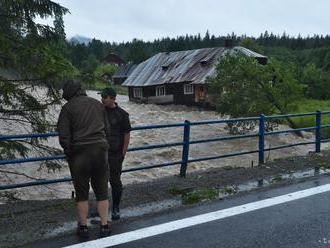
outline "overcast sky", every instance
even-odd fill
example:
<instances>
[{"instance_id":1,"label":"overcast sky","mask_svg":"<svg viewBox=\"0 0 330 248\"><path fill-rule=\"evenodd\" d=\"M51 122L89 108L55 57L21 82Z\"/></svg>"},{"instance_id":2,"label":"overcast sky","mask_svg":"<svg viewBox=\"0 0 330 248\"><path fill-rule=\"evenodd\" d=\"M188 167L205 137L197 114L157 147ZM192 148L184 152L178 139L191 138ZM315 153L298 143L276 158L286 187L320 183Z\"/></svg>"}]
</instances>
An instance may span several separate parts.
<instances>
[{"instance_id":1,"label":"overcast sky","mask_svg":"<svg viewBox=\"0 0 330 248\"><path fill-rule=\"evenodd\" d=\"M243 34L250 36L258 36L266 30L280 35L285 31L288 35L297 36L300 32L302 36L317 34L330 34L330 0L211 0L92 0L53 0L68 8L71 13L66 15L64 19L67 37L78 35L110 41L130 41L134 38L149 40L165 37L174 37L187 34L195 35L199 33L203 36L207 30L216 36L230 33Z\"/></svg>"}]
</instances>

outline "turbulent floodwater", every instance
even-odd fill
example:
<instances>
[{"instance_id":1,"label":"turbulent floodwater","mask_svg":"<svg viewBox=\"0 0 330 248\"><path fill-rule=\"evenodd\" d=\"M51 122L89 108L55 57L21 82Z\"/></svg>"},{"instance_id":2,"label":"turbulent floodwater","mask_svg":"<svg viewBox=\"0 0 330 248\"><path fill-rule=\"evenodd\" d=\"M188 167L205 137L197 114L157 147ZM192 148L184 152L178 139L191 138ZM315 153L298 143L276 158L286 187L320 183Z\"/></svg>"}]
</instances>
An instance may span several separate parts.
<instances>
[{"instance_id":1,"label":"turbulent floodwater","mask_svg":"<svg viewBox=\"0 0 330 248\"><path fill-rule=\"evenodd\" d=\"M120 106L130 113L131 125L160 124L165 124L181 122L185 120L193 121L208 120L215 120L224 119L220 115L213 111L198 111L199 108L173 105L164 106L148 104L136 104L128 101L128 97L119 95L117 99ZM29 163L1 166L2 170L10 171L16 173L24 173L25 176L9 173L0 173L1 184L21 183L27 181L31 181L31 178L60 178L69 176L69 171L67 166L64 162L62 168L52 171L37 163ZM258 138L243 139L190 145L190 159L258 149ZM39 199L70 198L73 190L71 183L60 183L44 186L32 187L10 190L5 193L0 191L0 202L6 201L8 194L19 199ZM182 147L172 147L170 148L158 149L129 152L124 162L124 168L155 164L171 161L181 160ZM183 127L176 128L153 129L149 130L132 131L130 147L177 142L181 142L183 137ZM195 170L205 170L212 167L221 167L225 166L240 167L246 167L257 164L258 160L258 154L251 154L249 155L239 156L230 158L197 162L188 164L188 168L187 172ZM123 173L123 184L127 184L150 180L167 175L179 174L179 165L164 168L150 169L137 172ZM229 136L228 132L225 128L226 124L211 124L213 125L191 126L191 140L225 136ZM314 136L309 133L304 133L304 138L300 138L293 134L284 134L271 136L267 136L265 144L267 148L285 144L314 140ZM264 157L269 160L280 157L295 155L303 155L314 149L314 145L309 145L267 152ZM28 127L19 129L11 124L0 123L2 128L7 133L27 133ZM53 119L55 124L60 110L60 105L49 110L49 118ZM47 143L55 147L60 147L56 138L50 138ZM94 91L89 91L88 95L99 100L99 95ZM280 125L279 129L287 129L288 127Z\"/></svg>"}]
</instances>

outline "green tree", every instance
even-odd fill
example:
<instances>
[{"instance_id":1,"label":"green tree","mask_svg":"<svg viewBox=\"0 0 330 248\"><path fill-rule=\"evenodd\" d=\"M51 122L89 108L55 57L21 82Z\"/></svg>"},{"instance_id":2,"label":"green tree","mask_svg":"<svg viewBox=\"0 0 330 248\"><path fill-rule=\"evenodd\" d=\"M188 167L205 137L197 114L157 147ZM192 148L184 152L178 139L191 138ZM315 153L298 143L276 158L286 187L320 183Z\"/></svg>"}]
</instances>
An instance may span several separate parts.
<instances>
[{"instance_id":1,"label":"green tree","mask_svg":"<svg viewBox=\"0 0 330 248\"><path fill-rule=\"evenodd\" d=\"M262 48L254 39L250 38L247 37L247 38L242 39L239 44L240 44L240 46L247 48L258 53L263 53L263 49Z\"/></svg>"},{"instance_id":2,"label":"green tree","mask_svg":"<svg viewBox=\"0 0 330 248\"><path fill-rule=\"evenodd\" d=\"M103 45L102 41L96 39L92 39L92 40L88 45L89 48L92 53L98 60L102 60L103 59L105 55L104 48L104 43Z\"/></svg>"},{"instance_id":3,"label":"green tree","mask_svg":"<svg viewBox=\"0 0 330 248\"><path fill-rule=\"evenodd\" d=\"M95 69L94 74L96 78L97 76L97 79L101 80L104 78L102 77L105 73L106 74L110 76L111 76L115 73L117 69L117 65L113 64L101 64Z\"/></svg>"},{"instance_id":4,"label":"green tree","mask_svg":"<svg viewBox=\"0 0 330 248\"><path fill-rule=\"evenodd\" d=\"M1 104L0 109L0 122L4 125L15 125L17 130L24 130L32 132L45 132L53 129L52 123L47 119L47 110L49 106L59 102L59 93L58 88L60 83L63 78L75 75L77 71L68 60L64 57L63 53L66 48L65 40L64 26L62 17L70 11L56 3L49 0L1 0L0 5L0 99ZM13 158L18 154L25 156L29 150L39 147L41 152L48 152L48 148L44 146L36 140L26 141L16 141L8 140L6 141L0 141L0 159ZM43 25L35 22L36 17L45 18L54 18L54 26ZM41 98L37 96L36 92L42 88L47 94L47 98ZM5 132L2 128L1 132Z\"/></svg>"},{"instance_id":5,"label":"green tree","mask_svg":"<svg viewBox=\"0 0 330 248\"><path fill-rule=\"evenodd\" d=\"M215 95L217 110L224 114L228 114L232 117L257 116L262 113L268 115L276 113L288 113L296 107L292 103L301 97L302 87L294 77L294 69L290 66L282 64L275 60L271 60L265 65L259 64L256 59L238 53L229 55L220 60L216 68L217 75L211 79L211 90Z\"/></svg>"},{"instance_id":6,"label":"green tree","mask_svg":"<svg viewBox=\"0 0 330 248\"><path fill-rule=\"evenodd\" d=\"M88 59L88 57L90 54L86 45L77 43L78 44L71 43L69 45L68 43L69 51L69 58L74 66L81 70L83 62Z\"/></svg>"},{"instance_id":7,"label":"green tree","mask_svg":"<svg viewBox=\"0 0 330 248\"><path fill-rule=\"evenodd\" d=\"M148 47L146 46L142 40L133 39L133 40L130 45L129 50L128 57L127 55L127 60L132 62L135 63L139 63L147 59L148 57Z\"/></svg>"},{"instance_id":8,"label":"green tree","mask_svg":"<svg viewBox=\"0 0 330 248\"><path fill-rule=\"evenodd\" d=\"M86 60L82 61L81 64L80 73L83 84L89 89L93 89L96 83L96 78L94 74L94 72L96 69L100 64L100 63L94 55L95 54L89 54Z\"/></svg>"},{"instance_id":9,"label":"green tree","mask_svg":"<svg viewBox=\"0 0 330 248\"><path fill-rule=\"evenodd\" d=\"M114 64L99 64L91 75L90 74L91 77L90 82L92 83L87 84L89 88L90 89L94 89L99 90L97 89L103 88L109 86L112 82L111 83L112 76L115 72L117 70L117 66Z\"/></svg>"},{"instance_id":10,"label":"green tree","mask_svg":"<svg viewBox=\"0 0 330 248\"><path fill-rule=\"evenodd\" d=\"M329 99L330 97L330 90L329 83L330 85L329 73L324 72L322 69L316 67L316 65L312 63L310 63L305 66L303 70L302 83L306 85L306 93L305 91L306 96L314 99L325 100Z\"/></svg>"}]
</instances>

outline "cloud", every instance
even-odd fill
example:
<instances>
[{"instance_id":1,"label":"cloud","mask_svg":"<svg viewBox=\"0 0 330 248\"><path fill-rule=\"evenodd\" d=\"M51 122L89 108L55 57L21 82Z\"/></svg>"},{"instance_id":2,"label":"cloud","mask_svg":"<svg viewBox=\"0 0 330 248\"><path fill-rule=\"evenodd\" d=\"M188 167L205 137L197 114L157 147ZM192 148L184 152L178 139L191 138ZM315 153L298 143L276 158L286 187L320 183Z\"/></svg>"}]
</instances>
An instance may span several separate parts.
<instances>
[{"instance_id":1,"label":"cloud","mask_svg":"<svg viewBox=\"0 0 330 248\"><path fill-rule=\"evenodd\" d=\"M109 41L128 41L134 38L149 40L165 37L175 37L180 35L201 33L203 36L208 29L211 34L224 35L234 32L238 34L244 34L257 36L266 30L278 34L285 32L291 35L328 34L330 19L328 11L330 7L330 1L326 0L311 1L305 0L233 0L229 1L219 0L205 0L201 1L195 0L164 0L160 1L154 0L97 0L93 1L85 0L74 1L70 0L58 0L59 3L69 8L72 14L64 17L67 35L72 36L77 34Z\"/></svg>"}]
</instances>

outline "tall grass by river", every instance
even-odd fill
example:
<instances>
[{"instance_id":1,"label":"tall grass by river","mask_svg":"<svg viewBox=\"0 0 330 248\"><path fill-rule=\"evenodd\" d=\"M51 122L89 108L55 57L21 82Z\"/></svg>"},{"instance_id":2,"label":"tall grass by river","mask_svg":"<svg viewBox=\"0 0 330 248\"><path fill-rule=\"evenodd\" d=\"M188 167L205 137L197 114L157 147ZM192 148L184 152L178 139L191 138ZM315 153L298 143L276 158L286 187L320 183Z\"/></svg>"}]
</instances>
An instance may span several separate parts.
<instances>
[{"instance_id":1,"label":"tall grass by river","mask_svg":"<svg viewBox=\"0 0 330 248\"><path fill-rule=\"evenodd\" d=\"M298 102L298 109L294 112L297 113L301 113L316 112L317 110L324 111L330 111L330 100L317 100L305 99ZM315 116L301 116L297 117L293 117L292 120L295 124L297 128L301 128L315 126ZM322 138L330 138L330 128L323 128L321 131ZM330 124L330 114L325 114L323 115L322 116L322 125Z\"/></svg>"}]
</instances>

